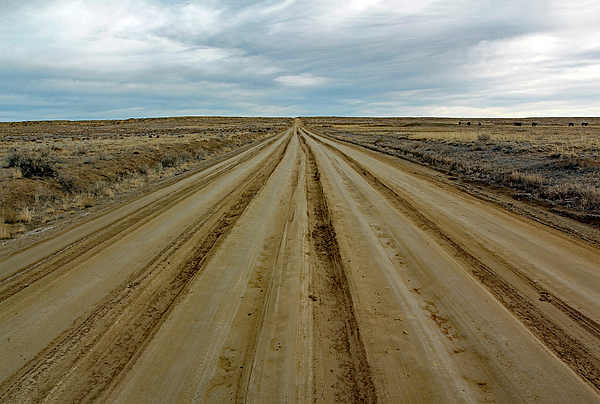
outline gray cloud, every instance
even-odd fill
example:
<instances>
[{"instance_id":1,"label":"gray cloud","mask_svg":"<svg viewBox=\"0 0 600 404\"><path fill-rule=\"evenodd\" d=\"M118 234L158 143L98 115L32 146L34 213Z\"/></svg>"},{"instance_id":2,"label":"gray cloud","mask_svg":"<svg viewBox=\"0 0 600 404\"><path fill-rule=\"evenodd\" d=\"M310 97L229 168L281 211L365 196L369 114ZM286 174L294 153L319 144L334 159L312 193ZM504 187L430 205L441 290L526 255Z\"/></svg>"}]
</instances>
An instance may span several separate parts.
<instances>
[{"instance_id":1,"label":"gray cloud","mask_svg":"<svg viewBox=\"0 0 600 404\"><path fill-rule=\"evenodd\" d=\"M600 34L596 32L600 7L588 2L570 2L567 8L557 0L521 1L405 1L365 0L321 2L317 1L199 1L111 0L83 2L73 0L21 1L2 0L0 10L0 120L114 118L137 116L197 115L450 115L454 116L599 115Z\"/></svg>"}]
</instances>

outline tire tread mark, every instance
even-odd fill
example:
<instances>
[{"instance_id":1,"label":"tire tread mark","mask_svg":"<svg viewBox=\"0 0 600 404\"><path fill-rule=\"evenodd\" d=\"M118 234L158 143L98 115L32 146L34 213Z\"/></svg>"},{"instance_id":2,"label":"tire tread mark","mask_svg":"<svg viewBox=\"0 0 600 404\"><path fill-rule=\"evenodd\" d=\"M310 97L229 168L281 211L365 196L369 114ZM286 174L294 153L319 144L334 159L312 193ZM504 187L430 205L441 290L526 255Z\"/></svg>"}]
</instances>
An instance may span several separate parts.
<instances>
[{"instance_id":1,"label":"tire tread mark","mask_svg":"<svg viewBox=\"0 0 600 404\"><path fill-rule=\"evenodd\" d=\"M78 240L66 247L36 262L0 281L0 303L8 299L58 269L65 269L65 265L72 261L74 257L80 257L102 243L105 250L118 241L114 239L117 234L125 234L152 220L166 207L182 201L189 197L218 179L218 175L190 185L183 189L146 205L131 215L113 222ZM236 167L249 159L271 142L266 142L253 152L245 156L238 163L224 169L224 173L230 172ZM99 253L97 250L90 258Z\"/></svg>"},{"instance_id":2,"label":"tire tread mark","mask_svg":"<svg viewBox=\"0 0 600 404\"><path fill-rule=\"evenodd\" d=\"M61 388L67 378L75 378L77 385L67 391L68 396L58 402L82 402L94 401L112 389L140 355L184 293L187 285L200 273L250 202L260 191L280 161L289 143L289 139L273 152L267 163L246 177L245 187L228 196L215 207L220 216L206 219L200 223L189 227L184 237L163 250L162 262L207 224L206 236L201 239L187 260L167 283L162 284L149 301L143 302L143 308L136 312L132 306L143 291L140 285L157 266L150 264L137 274L137 278L131 278L112 292L107 299L85 318L76 320L77 325L67 330L45 349L0 386L0 400L31 402L42 401L57 387ZM122 328L117 329L117 322L132 309L133 313ZM107 341L109 334L115 334L113 339ZM105 346L98 348L102 341ZM78 372L72 372L77 366Z\"/></svg>"},{"instance_id":3,"label":"tire tread mark","mask_svg":"<svg viewBox=\"0 0 600 404\"><path fill-rule=\"evenodd\" d=\"M311 282L322 295L317 297L322 309L313 311L317 323L315 329L319 329L319 322L328 324L329 329L323 333L338 334L331 336L329 353L339 362L340 372L336 374L337 380L331 387L334 389L335 399L340 402L369 403L377 403L377 396L367 355L362 339L358 322L356 318L354 304L335 231L320 177L320 173L314 153L304 138L300 136L301 144L307 158L307 173L306 178L309 213L312 228L310 234L313 247L321 267L321 272L316 274ZM323 318L325 310L334 315L336 320L344 323L343 327L336 327L333 322ZM326 392L315 392L314 392L315 401Z\"/></svg>"},{"instance_id":4,"label":"tire tread mark","mask_svg":"<svg viewBox=\"0 0 600 404\"><path fill-rule=\"evenodd\" d=\"M526 326L530 332L583 379L592 385L595 389L600 390L600 360L591 354L580 341L570 335L562 328L556 324L544 313L534 305L513 286L485 264L472 255L456 241L449 236L436 224L424 215L409 202L394 191L355 160L340 150L307 133L313 139L331 150L339 156L389 201L395 206L400 207L402 212L413 219L422 228L429 231L449 246L458 258L470 266L472 273L478 281L522 323ZM595 336L599 333L600 328L596 322L571 307L559 298L552 295L540 285L535 286L549 295L549 300L572 318L575 322Z\"/></svg>"}]
</instances>

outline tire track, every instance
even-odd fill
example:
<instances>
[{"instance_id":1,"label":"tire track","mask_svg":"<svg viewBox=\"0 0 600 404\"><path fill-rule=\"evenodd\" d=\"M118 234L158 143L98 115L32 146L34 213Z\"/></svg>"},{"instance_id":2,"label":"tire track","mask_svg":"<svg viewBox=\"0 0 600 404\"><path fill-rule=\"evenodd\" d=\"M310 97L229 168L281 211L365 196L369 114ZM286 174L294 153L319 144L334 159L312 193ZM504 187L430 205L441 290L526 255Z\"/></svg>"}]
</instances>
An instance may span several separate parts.
<instances>
[{"instance_id":1,"label":"tire track","mask_svg":"<svg viewBox=\"0 0 600 404\"><path fill-rule=\"evenodd\" d=\"M275 246L270 252L270 256L274 258L268 272L262 281L263 289L266 289L261 297L260 308L257 314L259 318L257 321L258 325L254 327L254 332L248 342L248 347L236 394L236 400L240 403L251 401L247 398L251 396L250 388L251 384L257 364L256 357L259 340L263 331L263 325L265 324L275 293L273 283L273 279L278 267L280 267L282 259L281 255L285 249L286 238L288 227L293 219L294 211L294 207L292 202L295 194L298 190L300 173L301 160L300 156L296 156L292 176L292 193L289 198L289 203L286 212L282 230L279 234L279 238L274 242ZM294 136L298 137L296 129L294 130Z\"/></svg>"},{"instance_id":2,"label":"tire track","mask_svg":"<svg viewBox=\"0 0 600 404\"><path fill-rule=\"evenodd\" d=\"M72 263L75 259L89 252L101 244L103 248L97 248L88 258L95 256L119 241L117 235L123 236L132 232L150 221L160 214L165 208L183 201L212 183L219 180L219 176L215 175L201 180L156 201L151 202L134 213L100 228L94 232L72 243L68 246L52 254L25 268L19 270L15 273L0 281L0 303L4 301L57 270L66 270L68 264ZM273 142L268 141L240 159L234 164L223 169L219 174L226 174L250 159Z\"/></svg>"},{"instance_id":3,"label":"tire track","mask_svg":"<svg viewBox=\"0 0 600 404\"><path fill-rule=\"evenodd\" d=\"M244 187L231 194L215 206L215 213L188 228L184 236L162 251L156 264L150 264L108 296L90 315L79 320L39 354L0 386L0 401L35 402L45 400L56 402L88 402L99 398L120 380L121 376L131 367L185 291L187 285L199 274L251 201L263 187L281 160L289 143L289 137L258 170L247 175ZM193 245L191 253L185 254L176 270L160 275L164 278L153 287L150 278L153 273L164 271L164 262L189 244Z\"/></svg>"},{"instance_id":4,"label":"tire track","mask_svg":"<svg viewBox=\"0 0 600 404\"><path fill-rule=\"evenodd\" d=\"M311 224L311 240L317 260L311 282L311 300L318 302L318 307L313 311L317 342L322 344L323 366L331 368L323 376L324 383L320 391L314 391L313 396L315 400L320 397L326 401L365 403L377 403L377 397L371 376L371 371L355 314L352 296L340 254L339 247L320 179L320 175L314 153L304 138L300 136L302 146L307 157L307 166L306 185L308 193L309 217Z\"/></svg>"},{"instance_id":5,"label":"tire track","mask_svg":"<svg viewBox=\"0 0 600 404\"><path fill-rule=\"evenodd\" d=\"M551 317L534 305L525 295L488 266L470 253L457 241L446 233L434 222L425 216L407 200L401 197L383 182L354 159L338 149L307 133L313 139L326 147L339 156L390 202L422 228L432 234L450 249L453 254L470 268L473 275L489 292L523 324L549 349L581 377L600 391L600 360L596 357L578 340L553 321ZM600 328L597 323L528 278L520 271L504 261L502 264L537 290L540 296L554 305L569 316L574 322L597 338Z\"/></svg>"}]
</instances>

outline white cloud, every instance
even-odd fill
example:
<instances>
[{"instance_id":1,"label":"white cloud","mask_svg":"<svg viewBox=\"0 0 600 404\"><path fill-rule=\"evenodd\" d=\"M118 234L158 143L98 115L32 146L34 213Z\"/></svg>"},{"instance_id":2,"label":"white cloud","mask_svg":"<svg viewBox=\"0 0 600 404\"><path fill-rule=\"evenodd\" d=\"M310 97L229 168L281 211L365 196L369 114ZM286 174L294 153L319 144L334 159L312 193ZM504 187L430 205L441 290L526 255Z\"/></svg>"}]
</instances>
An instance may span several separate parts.
<instances>
[{"instance_id":1,"label":"white cloud","mask_svg":"<svg viewBox=\"0 0 600 404\"><path fill-rule=\"evenodd\" d=\"M299 87L314 86L318 86L323 84L329 81L325 78L321 77L317 77L309 73L303 73L298 75L286 75L275 78L275 82L276 81L289 86Z\"/></svg>"},{"instance_id":2,"label":"white cloud","mask_svg":"<svg viewBox=\"0 0 600 404\"><path fill-rule=\"evenodd\" d=\"M580 114L576 111L596 111L589 105L600 105L600 5L593 1L577 0L566 3L556 0L507 0L500 2L473 0L346 0L264 0L257 2L214 0L163 1L159 0L4 0L0 4L0 109L6 119L33 119L45 112L39 105L64 106L63 118L73 111L104 111L111 114L136 108L156 115L163 104L175 105L183 111L211 111L221 114L247 114L276 113L402 115L461 114L538 114L546 107L547 113ZM106 99L101 110L98 99L119 93L119 98ZM58 106L51 113L60 114Z\"/></svg>"}]
</instances>

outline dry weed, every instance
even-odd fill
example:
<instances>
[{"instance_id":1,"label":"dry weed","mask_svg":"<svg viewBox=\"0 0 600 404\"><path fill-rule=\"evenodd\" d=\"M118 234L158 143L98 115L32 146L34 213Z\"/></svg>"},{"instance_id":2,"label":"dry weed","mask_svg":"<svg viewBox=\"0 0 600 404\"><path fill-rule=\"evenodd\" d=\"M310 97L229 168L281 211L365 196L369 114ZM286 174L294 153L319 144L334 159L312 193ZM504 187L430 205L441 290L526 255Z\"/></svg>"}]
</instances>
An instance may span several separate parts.
<instances>
[{"instance_id":1,"label":"dry weed","mask_svg":"<svg viewBox=\"0 0 600 404\"><path fill-rule=\"evenodd\" d=\"M11 226L7 224L0 224L0 239L7 239L11 238Z\"/></svg>"},{"instance_id":2,"label":"dry weed","mask_svg":"<svg viewBox=\"0 0 600 404\"><path fill-rule=\"evenodd\" d=\"M27 207L24 207L20 212L18 216L18 221L20 222L27 223L31 223L33 215L34 215L34 210Z\"/></svg>"},{"instance_id":3,"label":"dry weed","mask_svg":"<svg viewBox=\"0 0 600 404\"><path fill-rule=\"evenodd\" d=\"M525 190L530 191L540 188L544 183L543 179L540 174L534 173L525 173L518 171L512 171L511 173L507 173L502 176L501 180L504 185L512 188Z\"/></svg>"},{"instance_id":4,"label":"dry weed","mask_svg":"<svg viewBox=\"0 0 600 404\"><path fill-rule=\"evenodd\" d=\"M94 198L90 197L87 197L82 200L80 204L83 210L84 209L85 209L95 206L96 202Z\"/></svg>"},{"instance_id":5,"label":"dry weed","mask_svg":"<svg viewBox=\"0 0 600 404\"><path fill-rule=\"evenodd\" d=\"M19 218L19 214L15 211L11 209L2 209L2 222L5 223L14 224L18 222Z\"/></svg>"}]
</instances>

